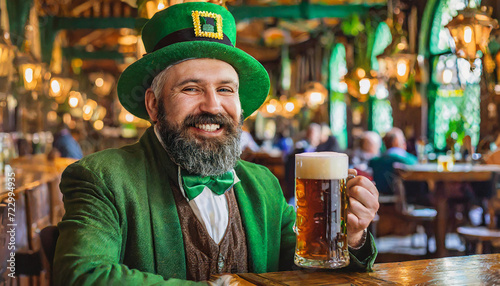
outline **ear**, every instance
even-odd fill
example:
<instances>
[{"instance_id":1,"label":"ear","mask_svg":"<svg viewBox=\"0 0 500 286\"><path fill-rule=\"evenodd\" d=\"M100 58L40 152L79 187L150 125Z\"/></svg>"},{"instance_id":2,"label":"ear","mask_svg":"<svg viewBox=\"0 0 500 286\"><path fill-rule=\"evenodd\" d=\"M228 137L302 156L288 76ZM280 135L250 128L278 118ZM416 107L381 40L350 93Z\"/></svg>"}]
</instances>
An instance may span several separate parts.
<instances>
[{"instance_id":1,"label":"ear","mask_svg":"<svg viewBox=\"0 0 500 286\"><path fill-rule=\"evenodd\" d=\"M157 121L158 109L157 104L158 102L154 93L152 89L148 88L146 91L145 98L145 106L151 121L155 122Z\"/></svg>"}]
</instances>

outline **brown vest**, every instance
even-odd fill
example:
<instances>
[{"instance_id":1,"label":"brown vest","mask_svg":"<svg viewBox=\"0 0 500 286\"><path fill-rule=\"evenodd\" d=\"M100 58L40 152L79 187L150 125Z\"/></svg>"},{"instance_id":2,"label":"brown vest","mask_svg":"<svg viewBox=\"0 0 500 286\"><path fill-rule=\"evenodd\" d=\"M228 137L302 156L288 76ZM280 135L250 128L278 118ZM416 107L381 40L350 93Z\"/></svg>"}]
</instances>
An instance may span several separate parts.
<instances>
[{"instance_id":1,"label":"brown vest","mask_svg":"<svg viewBox=\"0 0 500 286\"><path fill-rule=\"evenodd\" d=\"M225 193L228 204L228 225L225 233L219 244L214 241L207 232L204 223L198 220L192 209L179 189L177 184L170 182L172 187L177 207L184 243L186 258L187 280L202 281L209 280L210 276L214 274L227 273L243 273L248 272L247 249L246 236L242 224L238 206L233 189Z\"/></svg>"}]
</instances>

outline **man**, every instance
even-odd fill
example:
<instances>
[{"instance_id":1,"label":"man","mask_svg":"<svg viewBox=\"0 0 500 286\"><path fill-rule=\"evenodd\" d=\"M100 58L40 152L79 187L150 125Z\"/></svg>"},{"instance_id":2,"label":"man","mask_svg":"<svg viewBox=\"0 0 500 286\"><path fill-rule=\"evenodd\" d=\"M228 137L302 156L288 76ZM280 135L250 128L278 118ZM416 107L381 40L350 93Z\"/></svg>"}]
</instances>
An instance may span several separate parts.
<instances>
[{"instance_id":1,"label":"man","mask_svg":"<svg viewBox=\"0 0 500 286\"><path fill-rule=\"evenodd\" d=\"M378 189L381 194L390 195L394 194L392 187L392 182L395 175L393 166L396 162L408 165L415 165L418 161L416 156L406 151L406 140L404 134L400 128L393 128L384 136L383 141L387 150L382 156L370 160L369 166L373 171L373 177Z\"/></svg>"},{"instance_id":2,"label":"man","mask_svg":"<svg viewBox=\"0 0 500 286\"><path fill-rule=\"evenodd\" d=\"M69 158L80 159L84 156L81 148L79 144L67 127L64 123L61 123L59 130L54 136L54 141L53 145L54 149L58 151L61 157L65 157ZM76 130L72 132L77 132Z\"/></svg>"},{"instance_id":3,"label":"man","mask_svg":"<svg viewBox=\"0 0 500 286\"><path fill-rule=\"evenodd\" d=\"M55 282L59 285L124 283L134 285L194 283L186 280L205 281L213 274L248 272L266 272L292 269L295 238L292 228L295 216L293 209L287 205L276 178L264 167L239 160L242 118L251 114L265 101L269 88L269 78L264 68L249 55L234 47L235 33L234 19L225 8L209 3L185 3L175 5L156 14L143 28L143 38L148 54L125 70L118 83L118 93L121 102L131 113L154 122L154 127L147 130L138 143L118 149L108 150L91 155L72 165L64 172L61 187L65 201L66 215L58 226L60 231L54 262ZM352 248L351 266L369 270L377 254L370 234L366 237L365 230L378 208L378 191L368 180L358 177L348 181L351 205L348 221L349 244Z\"/></svg>"},{"instance_id":4,"label":"man","mask_svg":"<svg viewBox=\"0 0 500 286\"><path fill-rule=\"evenodd\" d=\"M318 152L340 152L342 151L340 147L337 139L332 133L330 126L324 123L322 124L321 125L321 142L317 147L315 151Z\"/></svg>"},{"instance_id":5,"label":"man","mask_svg":"<svg viewBox=\"0 0 500 286\"><path fill-rule=\"evenodd\" d=\"M350 160L351 166L357 170L358 174L362 174L369 178L373 178L373 171L368 165L371 159L380 155L380 151L382 143L380 136L377 132L371 131L364 131L359 140L359 147L355 148L350 155Z\"/></svg>"}]
</instances>

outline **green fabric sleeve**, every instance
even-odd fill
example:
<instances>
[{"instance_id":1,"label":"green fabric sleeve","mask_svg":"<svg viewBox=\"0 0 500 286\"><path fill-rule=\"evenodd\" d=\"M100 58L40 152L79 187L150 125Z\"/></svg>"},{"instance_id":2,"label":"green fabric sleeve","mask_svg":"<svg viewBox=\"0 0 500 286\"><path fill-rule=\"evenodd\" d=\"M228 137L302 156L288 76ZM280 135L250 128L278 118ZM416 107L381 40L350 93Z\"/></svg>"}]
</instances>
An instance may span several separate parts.
<instances>
[{"instance_id":1,"label":"green fabric sleeve","mask_svg":"<svg viewBox=\"0 0 500 286\"><path fill-rule=\"evenodd\" d=\"M99 177L85 167L78 164L72 165L65 170L60 187L64 195L64 202L66 213L62 221L58 226L60 233L57 243L55 255L53 272L55 285L207 285L203 282L199 283L174 279L165 280L162 276L140 271L136 269L130 269L120 262L122 258L122 237L126 237L126 231L121 228L123 221L115 205L113 193L109 190Z\"/></svg>"},{"instance_id":2,"label":"green fabric sleeve","mask_svg":"<svg viewBox=\"0 0 500 286\"><path fill-rule=\"evenodd\" d=\"M349 248L350 256L350 263L347 269L354 270L362 270L370 272L374 270L372 268L378 253L373 236L368 232L367 238L364 244L360 249L356 250Z\"/></svg>"},{"instance_id":3,"label":"green fabric sleeve","mask_svg":"<svg viewBox=\"0 0 500 286\"><path fill-rule=\"evenodd\" d=\"M291 270L294 264L294 254L295 250L296 236L293 230L293 224L294 226L296 216L293 207L288 205L283 198L284 204L284 211L282 217L282 229L280 254L279 267L279 271Z\"/></svg>"}]
</instances>

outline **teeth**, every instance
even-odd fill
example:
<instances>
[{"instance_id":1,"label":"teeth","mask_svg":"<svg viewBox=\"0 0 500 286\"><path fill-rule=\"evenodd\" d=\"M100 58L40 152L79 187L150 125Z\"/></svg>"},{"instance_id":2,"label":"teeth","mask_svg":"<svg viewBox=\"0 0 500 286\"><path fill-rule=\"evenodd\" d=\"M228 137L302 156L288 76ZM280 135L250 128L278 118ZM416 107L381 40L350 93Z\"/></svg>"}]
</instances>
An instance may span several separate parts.
<instances>
[{"instance_id":1,"label":"teeth","mask_svg":"<svg viewBox=\"0 0 500 286\"><path fill-rule=\"evenodd\" d=\"M196 128L198 128L205 131L210 132L212 132L217 130L221 127L220 126L219 124L196 124Z\"/></svg>"}]
</instances>

